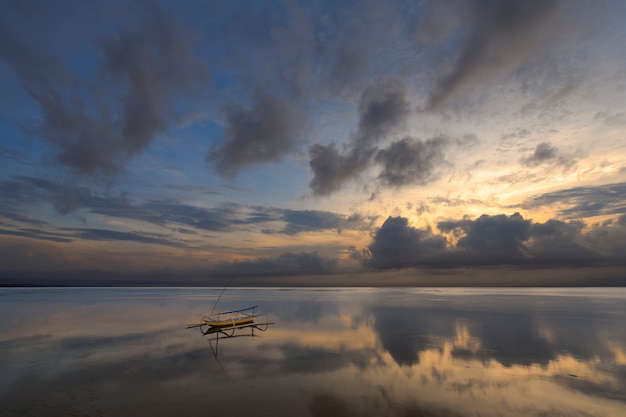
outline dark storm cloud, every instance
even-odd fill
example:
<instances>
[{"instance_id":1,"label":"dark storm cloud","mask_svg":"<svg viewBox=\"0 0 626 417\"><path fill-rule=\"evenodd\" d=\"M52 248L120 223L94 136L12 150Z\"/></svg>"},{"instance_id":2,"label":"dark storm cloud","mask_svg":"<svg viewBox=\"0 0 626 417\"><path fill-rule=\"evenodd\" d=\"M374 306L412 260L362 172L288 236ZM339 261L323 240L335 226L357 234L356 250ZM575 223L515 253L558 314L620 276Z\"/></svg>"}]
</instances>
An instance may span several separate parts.
<instances>
[{"instance_id":1,"label":"dark storm cloud","mask_svg":"<svg viewBox=\"0 0 626 417\"><path fill-rule=\"evenodd\" d=\"M367 261L370 266L381 269L410 267L432 262L433 256L443 252L446 247L446 239L441 236L434 236L431 230L425 229L419 229L408 226L408 219L400 217L389 217L376 232L369 247L371 258Z\"/></svg>"},{"instance_id":2,"label":"dark storm cloud","mask_svg":"<svg viewBox=\"0 0 626 417\"><path fill-rule=\"evenodd\" d=\"M605 251L597 245L589 245L588 239L582 235L582 231L585 225L582 221L575 221L565 222L552 219L542 223L536 223L532 224L529 233L531 240L526 246L533 259L533 263L539 264L543 262L569 264L574 260L578 263L587 263L602 262L603 256L599 254ZM596 251L590 249L594 246Z\"/></svg>"},{"instance_id":3,"label":"dark storm cloud","mask_svg":"<svg viewBox=\"0 0 626 417\"><path fill-rule=\"evenodd\" d=\"M546 39L542 37L550 17L561 3L557 0L470 0L472 1L456 3L458 7L450 8L448 12L462 15L461 21L466 25L463 29L467 32L458 57L454 66L447 74L440 78L431 94L427 107L434 110L442 105L448 98L462 88L474 83L501 76L519 66L539 45L540 41L545 43Z\"/></svg>"},{"instance_id":4,"label":"dark storm cloud","mask_svg":"<svg viewBox=\"0 0 626 417\"><path fill-rule=\"evenodd\" d=\"M559 215L569 219L576 219L594 216L626 213L626 201L624 197L626 194L626 182L606 185L578 187L542 194L528 200L523 203L522 207L527 208L535 208L555 206L561 207L566 205L566 208L560 208Z\"/></svg>"},{"instance_id":5,"label":"dark storm cloud","mask_svg":"<svg viewBox=\"0 0 626 417\"><path fill-rule=\"evenodd\" d=\"M591 247L595 248L599 253L617 259L626 259L626 214L614 220L606 222L593 228L589 233L585 235L584 243Z\"/></svg>"},{"instance_id":6,"label":"dark storm cloud","mask_svg":"<svg viewBox=\"0 0 626 417\"><path fill-rule=\"evenodd\" d=\"M28 94L40 106L42 117L41 122L28 130L54 146L58 151L58 161L84 174L113 174L122 169L128 160L146 148L156 135L165 131L176 117L175 104L182 98L192 97L207 80L206 66L192 54L182 30L164 12L150 7L137 27L120 33L96 43L103 60L101 68L93 74L94 82L84 75L73 72L60 55L45 49L46 39L39 39L40 46L33 47L20 39L16 33L0 22L0 56L8 62ZM34 28L23 27L19 30L38 32ZM35 19L28 24L35 25Z\"/></svg>"},{"instance_id":7,"label":"dark storm cloud","mask_svg":"<svg viewBox=\"0 0 626 417\"><path fill-rule=\"evenodd\" d=\"M207 157L208 162L215 165L217 172L225 176L233 177L237 175L240 170L250 165L254 164L278 161L283 156L294 148L301 125L297 111L287 102L274 95L264 92L257 92L252 105L249 109L235 103L223 109L226 122L221 144L210 151Z\"/></svg>"},{"instance_id":8,"label":"dark storm cloud","mask_svg":"<svg viewBox=\"0 0 626 417\"><path fill-rule=\"evenodd\" d=\"M237 261L220 263L211 271L216 274L229 275L235 273L246 276L264 276L268 275L277 276L302 275L315 274L327 274L333 272L336 268L338 263L337 259L330 259L324 258L316 252L304 252L294 253L288 252L272 258L259 258L247 261Z\"/></svg>"},{"instance_id":9,"label":"dark storm cloud","mask_svg":"<svg viewBox=\"0 0 626 417\"><path fill-rule=\"evenodd\" d=\"M435 168L444 161L443 149L448 144L448 140L442 137L438 137L422 142L409 137L406 137L398 141L392 143L388 148L379 150L375 158L377 162L381 163L383 167L379 177L383 184L394 186L401 186L409 184L425 184L432 180Z\"/></svg>"},{"instance_id":10,"label":"dark storm cloud","mask_svg":"<svg viewBox=\"0 0 626 417\"><path fill-rule=\"evenodd\" d=\"M565 222L553 219L540 223L524 219L519 213L509 215L483 215L475 219L465 218L458 220L440 221L437 225L443 235L436 235L429 229L420 229L410 226L406 218L390 216L375 233L367 252L361 253L354 247L350 251L354 259L362 259L365 265L378 269L414 267L455 267L496 265L541 266L557 267L563 266L623 265L626 253L623 248L626 240L626 217L601 225L594 225L586 232L584 223L577 221Z\"/></svg>"},{"instance_id":11,"label":"dark storm cloud","mask_svg":"<svg viewBox=\"0 0 626 417\"><path fill-rule=\"evenodd\" d=\"M484 214L475 220L464 219L459 221L443 221L438 223L438 228L443 232L456 232L461 234L456 246L459 251L458 256L464 258L464 263L490 264L495 262L504 264L521 262L525 260L524 242L529 238L530 221L523 219L521 215L517 213L510 216L504 215L489 216Z\"/></svg>"}]
</instances>

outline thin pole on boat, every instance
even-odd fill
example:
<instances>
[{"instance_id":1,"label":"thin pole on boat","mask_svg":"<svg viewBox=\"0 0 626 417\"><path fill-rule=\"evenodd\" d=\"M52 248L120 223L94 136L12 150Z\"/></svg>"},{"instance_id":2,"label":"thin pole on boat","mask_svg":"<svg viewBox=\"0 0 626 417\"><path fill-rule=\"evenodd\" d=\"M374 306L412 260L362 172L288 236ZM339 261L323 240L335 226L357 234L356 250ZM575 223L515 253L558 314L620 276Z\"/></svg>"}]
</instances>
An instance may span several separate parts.
<instances>
[{"instance_id":1,"label":"thin pole on boat","mask_svg":"<svg viewBox=\"0 0 626 417\"><path fill-rule=\"evenodd\" d=\"M226 285L222 290L213 306L213 307L210 313L211 314L213 313L215 308L224 292L226 289L230 284L234 278L238 275L239 271L231 277Z\"/></svg>"}]
</instances>

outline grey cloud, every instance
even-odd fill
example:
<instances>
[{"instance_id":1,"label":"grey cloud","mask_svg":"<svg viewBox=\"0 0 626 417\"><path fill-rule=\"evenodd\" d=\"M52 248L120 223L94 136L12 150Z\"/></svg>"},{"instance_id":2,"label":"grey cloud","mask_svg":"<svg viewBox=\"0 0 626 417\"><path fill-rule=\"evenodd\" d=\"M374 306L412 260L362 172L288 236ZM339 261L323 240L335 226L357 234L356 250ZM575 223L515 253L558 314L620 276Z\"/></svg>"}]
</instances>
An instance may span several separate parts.
<instances>
[{"instance_id":1,"label":"grey cloud","mask_svg":"<svg viewBox=\"0 0 626 417\"><path fill-rule=\"evenodd\" d=\"M356 177L366 169L372 158L376 149L364 149L354 148L346 154L342 154L338 152L334 145L327 145L313 144L309 150L310 161L309 163L314 175L310 183L310 187L315 195L329 195L337 191L348 181Z\"/></svg>"},{"instance_id":2,"label":"grey cloud","mask_svg":"<svg viewBox=\"0 0 626 417\"><path fill-rule=\"evenodd\" d=\"M623 265L626 254L624 250L626 239L626 222L623 218L601 225L596 225L586 232L584 223L576 221L566 222L552 219L542 223L536 223L516 213L511 215L483 215L475 219L465 218L458 220L440 221L437 225L443 235L434 235L430 229L418 229L408 225L408 219L400 217L391 217L375 232L367 254L354 248L349 249L352 258L362 260L364 264L379 269L418 267L458 267L487 265L547 266L556 267L560 266ZM456 241L455 245L447 246L446 235L451 237L451 243Z\"/></svg>"},{"instance_id":3,"label":"grey cloud","mask_svg":"<svg viewBox=\"0 0 626 417\"><path fill-rule=\"evenodd\" d=\"M74 240L72 236L62 233L46 231L39 228L35 229L31 228L7 229L0 229L0 235L6 235L10 236L23 237L31 239L43 240L47 241L56 242L66 243Z\"/></svg>"},{"instance_id":4,"label":"grey cloud","mask_svg":"<svg viewBox=\"0 0 626 417\"><path fill-rule=\"evenodd\" d=\"M144 150L157 134L165 131L176 117L174 105L179 98L193 96L208 79L205 65L192 54L182 30L163 12L157 9L150 9L138 28L98 42L104 61L93 82L73 72L59 56L47 56L24 43L9 29L0 24L0 54L11 66L28 94L37 102L42 112L42 121L30 131L56 147L59 161L81 173L93 175L108 175L117 173L136 154ZM45 46L45 39L40 39L41 43Z\"/></svg>"},{"instance_id":5,"label":"grey cloud","mask_svg":"<svg viewBox=\"0 0 626 417\"><path fill-rule=\"evenodd\" d=\"M0 228L0 235L6 235L46 241L65 243L80 240L103 241L120 241L133 242L145 244L155 244L180 247L199 242L198 240L189 240L177 239L168 234L157 234L138 231L128 232L94 228L59 228L51 230L48 228L17 228L13 227L9 229L4 229Z\"/></svg>"},{"instance_id":6,"label":"grey cloud","mask_svg":"<svg viewBox=\"0 0 626 417\"><path fill-rule=\"evenodd\" d=\"M235 7L227 13L219 7L217 12L227 14L223 35L229 39L226 64L246 81L240 85L244 92L252 87L258 92L251 94L253 103L247 107L232 105L224 109L226 124L221 143L209 152L207 159L223 175L233 177L249 165L276 161L294 149L303 126L305 109L313 100L343 97L352 98L358 90L362 92L358 109L360 120L346 153L331 155L332 149L314 145L311 151L311 166L316 177L312 183L313 192L320 195L332 193L340 184L358 175L365 168L372 153L369 148L403 121L411 110L402 84L398 79L364 87L365 81L379 77L380 72L372 70L379 61L376 57L386 50L391 41L385 41L399 35L394 28L404 25L398 5L369 1L354 7L338 4L324 6L324 12L319 14L318 5L270 4L251 9ZM339 171L333 163L323 163L316 157L321 153L330 156L342 157L341 164L350 167ZM386 75L391 79L398 73L386 67ZM368 148L356 151L357 143ZM392 25L382 23L392 21Z\"/></svg>"},{"instance_id":7,"label":"grey cloud","mask_svg":"<svg viewBox=\"0 0 626 417\"><path fill-rule=\"evenodd\" d=\"M587 238L582 235L582 231L585 226L584 222L578 221L563 222L555 219L551 219L543 223L535 223L531 225L529 232L530 241L526 245L529 254L533 259L533 263L539 263L544 262L569 264L574 260L579 263L602 261L604 257L599 252L600 246L594 244L596 251L591 250L586 243Z\"/></svg>"},{"instance_id":8,"label":"grey cloud","mask_svg":"<svg viewBox=\"0 0 626 417\"><path fill-rule=\"evenodd\" d=\"M522 158L521 162L525 165L530 167L539 165L548 161L556 159L558 155L558 150L550 144L546 142L543 142L536 147L534 153L530 156Z\"/></svg>"},{"instance_id":9,"label":"grey cloud","mask_svg":"<svg viewBox=\"0 0 626 417\"><path fill-rule=\"evenodd\" d=\"M575 165L579 158L580 158L584 155L580 152L575 152L568 154L561 151L547 142L543 142L536 147L532 155L521 158L520 162L527 167L536 167L542 165L549 165L562 167L566 170Z\"/></svg>"},{"instance_id":10,"label":"grey cloud","mask_svg":"<svg viewBox=\"0 0 626 417\"><path fill-rule=\"evenodd\" d=\"M531 133L527 128L521 128L506 134L503 134L499 137L504 141L509 141L517 139L523 139L528 137L532 134Z\"/></svg>"},{"instance_id":11,"label":"grey cloud","mask_svg":"<svg viewBox=\"0 0 626 417\"><path fill-rule=\"evenodd\" d=\"M371 85L363 91L360 98L358 110L359 114L358 131L354 139L355 144L359 146L370 146L382 139L395 128L405 121L410 112L410 103L406 97L405 86L397 80L391 80L383 83Z\"/></svg>"},{"instance_id":12,"label":"grey cloud","mask_svg":"<svg viewBox=\"0 0 626 417\"><path fill-rule=\"evenodd\" d=\"M225 176L234 177L244 168L253 164L276 161L293 149L296 143L298 133L302 127L299 115L292 105L277 96L259 90L255 95L253 105L247 109L237 103L224 108L226 124L221 144L211 150L207 156L207 161L215 166L218 172Z\"/></svg>"},{"instance_id":13,"label":"grey cloud","mask_svg":"<svg viewBox=\"0 0 626 417\"><path fill-rule=\"evenodd\" d=\"M594 249L597 253L619 260L626 259L626 214L613 221L595 227L584 236L583 244Z\"/></svg>"},{"instance_id":14,"label":"grey cloud","mask_svg":"<svg viewBox=\"0 0 626 417\"><path fill-rule=\"evenodd\" d=\"M122 191L116 196L106 193L96 193L85 187L73 184L72 185L59 183L34 177L17 176L0 184L0 196L7 202L11 200L11 204L5 204L9 210L13 205L51 203L59 213L64 215L81 208L88 208L94 210L121 210L129 207L126 193Z\"/></svg>"},{"instance_id":15,"label":"grey cloud","mask_svg":"<svg viewBox=\"0 0 626 417\"><path fill-rule=\"evenodd\" d=\"M489 216L484 214L475 220L464 219L459 221L443 221L438 223L438 228L444 232L461 232L462 236L457 243L457 254L464 263L474 264L490 264L494 263L503 264L524 262L526 257L524 242L529 238L530 221L524 220L520 214L516 213L510 216L504 215Z\"/></svg>"},{"instance_id":16,"label":"grey cloud","mask_svg":"<svg viewBox=\"0 0 626 417\"><path fill-rule=\"evenodd\" d=\"M338 261L335 259L327 259L322 257L316 252L304 252L294 253L288 252L273 258L259 258L248 261L225 262L218 265L213 269L213 273L228 275L236 273L246 276L278 275L282 276L289 275L324 274L332 273L336 268Z\"/></svg>"},{"instance_id":17,"label":"grey cloud","mask_svg":"<svg viewBox=\"0 0 626 417\"><path fill-rule=\"evenodd\" d=\"M605 111L601 111L595 115L594 120L603 120L607 125L612 126L622 126L626 125L626 112L620 112L610 113Z\"/></svg>"},{"instance_id":18,"label":"grey cloud","mask_svg":"<svg viewBox=\"0 0 626 417\"><path fill-rule=\"evenodd\" d=\"M230 47L226 54L229 63L233 63L235 70L254 85L270 86L295 97L346 97L361 89L368 80L381 74L400 74L400 69L391 67L384 55L390 51L390 46L409 41L406 13L415 14L402 2L382 2L367 0L355 4L335 2L309 3L267 3L253 8L243 5L211 6L211 14L219 14L223 26L220 35L228 39Z\"/></svg>"},{"instance_id":19,"label":"grey cloud","mask_svg":"<svg viewBox=\"0 0 626 417\"><path fill-rule=\"evenodd\" d=\"M435 256L445 251L447 240L442 236L434 236L431 230L414 228L408 225L408 219L400 217L389 217L376 232L369 247L370 257L368 265L379 269L408 267L432 263Z\"/></svg>"},{"instance_id":20,"label":"grey cloud","mask_svg":"<svg viewBox=\"0 0 626 417\"><path fill-rule=\"evenodd\" d=\"M93 228L86 228L84 229L64 229L69 232L76 238L87 240L102 241L126 241L147 244L154 244L172 246L183 246L181 243L174 240L168 239L166 235L156 236L140 232L127 232Z\"/></svg>"},{"instance_id":21,"label":"grey cloud","mask_svg":"<svg viewBox=\"0 0 626 417\"><path fill-rule=\"evenodd\" d=\"M472 82L483 81L488 77L497 77L519 66L524 60L539 44L542 30L547 26L548 19L557 7L559 0L511 0L507 1L493 0L474 0L464 3L460 3L452 12L462 13L467 24L467 40L461 50L455 66L438 81L430 96L427 107L435 110L460 89Z\"/></svg>"},{"instance_id":22,"label":"grey cloud","mask_svg":"<svg viewBox=\"0 0 626 417\"><path fill-rule=\"evenodd\" d=\"M528 200L523 203L522 207L529 208L549 207L554 205L567 206L559 210L559 215L569 219L583 218L600 215L621 214L626 213L626 202L624 198L626 194L626 183L618 183L598 186L578 187L542 194Z\"/></svg>"},{"instance_id":23,"label":"grey cloud","mask_svg":"<svg viewBox=\"0 0 626 417\"><path fill-rule=\"evenodd\" d=\"M248 226L276 223L282 225L274 229L266 228L264 233L295 235L300 233L329 230L340 232L344 230L369 230L375 217L363 216L357 213L348 216L327 211L309 210L297 210L258 206L248 206L237 204L224 204L217 207L200 207L169 200L151 200L139 203L133 203L126 192L122 191L117 194L111 192L97 193L85 187L74 185L56 183L48 180L29 177L16 177L10 180L0 183L0 195L6 204L0 204L0 214L10 220L39 226L47 224L22 214L16 213L12 207L25 204L52 204L60 214L68 214L79 209L84 209L96 214L117 218L137 220L167 228L172 231L188 234L203 231L222 232Z\"/></svg>"},{"instance_id":24,"label":"grey cloud","mask_svg":"<svg viewBox=\"0 0 626 417\"><path fill-rule=\"evenodd\" d=\"M405 121L409 113L410 105L405 94L404 86L396 80L391 80L382 83L371 85L362 92L358 108L359 118L357 131L351 139L344 152L339 152L333 144L329 145L314 144L309 148L310 164L314 177L311 181L310 186L315 195L328 195L340 189L344 183L357 177L372 164L376 149L376 144L391 133Z\"/></svg>"},{"instance_id":25,"label":"grey cloud","mask_svg":"<svg viewBox=\"0 0 626 417\"><path fill-rule=\"evenodd\" d=\"M410 184L426 184L433 178L435 169L439 165L444 161L443 149L449 143L448 139L441 137L432 138L426 141L418 141L410 137L406 137L398 141L394 142L386 149L379 150L376 156L376 161L384 165L378 178L385 184L396 186L400 186Z\"/></svg>"},{"instance_id":26,"label":"grey cloud","mask_svg":"<svg viewBox=\"0 0 626 417\"><path fill-rule=\"evenodd\" d=\"M307 232L327 230L336 230L339 234L343 229L358 230L368 230L371 225L372 219L365 218L357 214L348 217L331 212L308 210L278 210L281 215L280 219L285 222L285 226L278 232L289 235L296 235L303 232Z\"/></svg>"},{"instance_id":27,"label":"grey cloud","mask_svg":"<svg viewBox=\"0 0 626 417\"><path fill-rule=\"evenodd\" d=\"M23 213L19 213L14 210L10 208L2 209L0 207L0 216L10 220L13 222L21 223L25 223L30 225L34 227L49 227L50 225L49 223L32 217L28 215Z\"/></svg>"}]
</instances>

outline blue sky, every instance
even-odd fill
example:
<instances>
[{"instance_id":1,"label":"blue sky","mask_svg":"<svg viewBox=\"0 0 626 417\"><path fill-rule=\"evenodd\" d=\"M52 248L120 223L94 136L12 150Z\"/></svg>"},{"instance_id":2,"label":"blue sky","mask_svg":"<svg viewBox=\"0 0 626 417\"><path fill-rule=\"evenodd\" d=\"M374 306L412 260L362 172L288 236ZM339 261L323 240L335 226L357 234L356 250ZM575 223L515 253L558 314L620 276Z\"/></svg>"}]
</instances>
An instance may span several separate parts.
<instances>
[{"instance_id":1,"label":"blue sky","mask_svg":"<svg viewBox=\"0 0 626 417\"><path fill-rule=\"evenodd\" d=\"M0 229L1 277L3 282L139 282L215 284L234 274L254 284L333 285L600 285L625 283L626 211L626 102L625 5L619 1L426 0L422 1L219 2L7 1L0 8Z\"/></svg>"}]
</instances>

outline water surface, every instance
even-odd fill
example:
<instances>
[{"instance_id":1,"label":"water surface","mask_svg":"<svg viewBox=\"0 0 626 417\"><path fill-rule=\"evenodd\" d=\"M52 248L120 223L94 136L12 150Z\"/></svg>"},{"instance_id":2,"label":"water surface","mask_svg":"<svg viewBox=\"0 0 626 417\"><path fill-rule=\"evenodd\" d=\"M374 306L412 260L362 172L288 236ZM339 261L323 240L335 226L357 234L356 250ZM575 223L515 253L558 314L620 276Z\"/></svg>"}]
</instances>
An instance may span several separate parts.
<instances>
[{"instance_id":1,"label":"water surface","mask_svg":"<svg viewBox=\"0 0 626 417\"><path fill-rule=\"evenodd\" d=\"M225 311L256 304L277 322L265 332L219 341L218 354L215 358L207 337L184 327L209 312L222 289L167 288L131 289L68 288L64 289L0 289L0 415L5 416L234 415L315 416L626 416L626 289L539 289L535 290L461 289L227 289L217 307Z\"/></svg>"}]
</instances>

